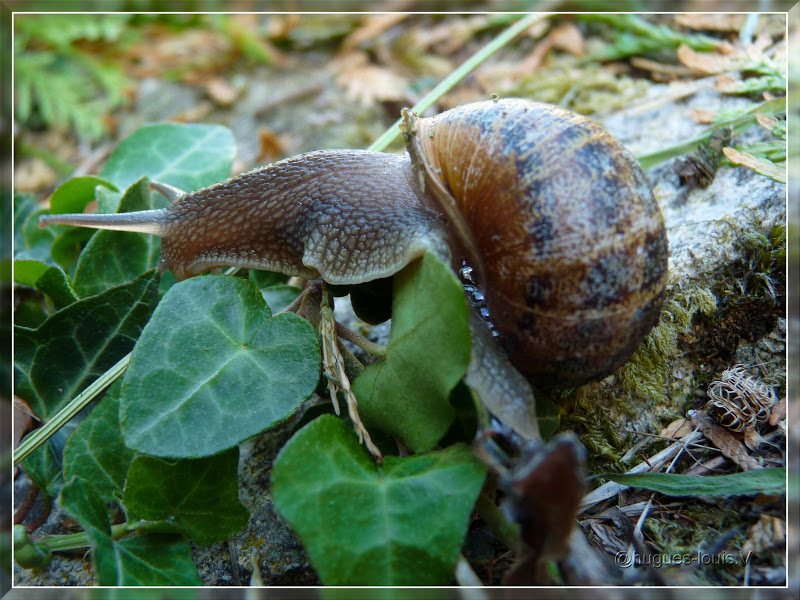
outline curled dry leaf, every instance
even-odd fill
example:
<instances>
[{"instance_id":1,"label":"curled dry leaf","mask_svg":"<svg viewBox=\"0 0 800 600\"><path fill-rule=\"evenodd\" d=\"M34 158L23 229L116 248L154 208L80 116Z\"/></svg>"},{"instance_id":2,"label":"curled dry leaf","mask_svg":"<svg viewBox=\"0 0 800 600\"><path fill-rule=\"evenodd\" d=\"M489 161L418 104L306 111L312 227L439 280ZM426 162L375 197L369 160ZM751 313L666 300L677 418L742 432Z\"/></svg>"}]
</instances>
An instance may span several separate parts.
<instances>
[{"instance_id":1,"label":"curled dry leaf","mask_svg":"<svg viewBox=\"0 0 800 600\"><path fill-rule=\"evenodd\" d=\"M722 150L725 155L732 163L741 165L752 169L759 174L769 177L781 183L786 183L786 170L771 162L754 156L745 152L740 153L733 148L727 147Z\"/></svg>"},{"instance_id":2,"label":"curled dry leaf","mask_svg":"<svg viewBox=\"0 0 800 600\"><path fill-rule=\"evenodd\" d=\"M280 157L286 155L286 148L288 144L288 137L284 135L279 135L270 129L265 127L258 128L259 152L257 161L262 163L271 162Z\"/></svg>"},{"instance_id":3,"label":"curled dry leaf","mask_svg":"<svg viewBox=\"0 0 800 600\"><path fill-rule=\"evenodd\" d=\"M362 103L366 106L372 106L377 102L401 100L405 98L406 79L398 74L385 68L370 64L366 54L361 52L351 52L341 56L335 61L336 77L336 82L344 89L347 96Z\"/></svg>"},{"instance_id":4,"label":"curled dry leaf","mask_svg":"<svg viewBox=\"0 0 800 600\"><path fill-rule=\"evenodd\" d=\"M721 452L725 456L741 467L744 470L751 470L763 468L756 459L749 455L743 444L736 439L733 435L724 428L713 421L712 417L703 411L694 411L689 414L695 424L699 427L704 436L716 446Z\"/></svg>"},{"instance_id":5,"label":"curled dry leaf","mask_svg":"<svg viewBox=\"0 0 800 600\"><path fill-rule=\"evenodd\" d=\"M563 557L569 549L569 539L575 524L575 518L585 491L583 468L585 451L573 434L560 434L547 446L541 443L534 446L525 463L515 470L508 490L509 496L506 506L515 521L520 524L520 534L526 549L519 561L505 576L506 585L534 585L548 582L544 565L546 561Z\"/></svg>"},{"instance_id":6,"label":"curled dry leaf","mask_svg":"<svg viewBox=\"0 0 800 600\"><path fill-rule=\"evenodd\" d=\"M784 397L777 402L773 407L769 419L769 423L771 426L775 426L786 419L786 398Z\"/></svg>"},{"instance_id":7,"label":"curled dry leaf","mask_svg":"<svg viewBox=\"0 0 800 600\"><path fill-rule=\"evenodd\" d=\"M681 439L691 433L695 427L690 419L686 418L682 418L674 421L660 431L658 436L674 439Z\"/></svg>"},{"instance_id":8,"label":"curled dry leaf","mask_svg":"<svg viewBox=\"0 0 800 600\"><path fill-rule=\"evenodd\" d=\"M402 13L388 13L390 14L368 15L363 18L362 25L349 34L342 44L342 50L349 51L359 47L363 43L369 40L373 40L385 31L406 19L410 15Z\"/></svg>"},{"instance_id":9,"label":"curled dry leaf","mask_svg":"<svg viewBox=\"0 0 800 600\"><path fill-rule=\"evenodd\" d=\"M717 74L735 69L735 62L732 57L716 54L695 51L684 44L681 44L677 51L678 60L687 67L705 74Z\"/></svg>"},{"instance_id":10,"label":"curled dry leaf","mask_svg":"<svg viewBox=\"0 0 800 600\"><path fill-rule=\"evenodd\" d=\"M583 36L579 29L572 23L565 23L553 29L548 37L551 38L553 47L568 52L573 55L579 57L583 55L585 51L585 41Z\"/></svg>"},{"instance_id":11,"label":"curled dry leaf","mask_svg":"<svg viewBox=\"0 0 800 600\"><path fill-rule=\"evenodd\" d=\"M238 90L228 82L221 78L216 77L205 82L204 87L206 92L212 101L219 106L224 107L229 107L237 100L240 94L240 90Z\"/></svg>"},{"instance_id":12,"label":"curled dry leaf","mask_svg":"<svg viewBox=\"0 0 800 600\"><path fill-rule=\"evenodd\" d=\"M690 112L690 118L694 121L699 124L708 124L712 123L716 115L717 112L700 109L692 109Z\"/></svg>"},{"instance_id":13,"label":"curled dry leaf","mask_svg":"<svg viewBox=\"0 0 800 600\"><path fill-rule=\"evenodd\" d=\"M757 123L763 128L771 132L771 131L778 126L778 119L772 115L758 114L756 118Z\"/></svg>"},{"instance_id":14,"label":"curled dry leaf","mask_svg":"<svg viewBox=\"0 0 800 600\"><path fill-rule=\"evenodd\" d=\"M745 24L747 18L747 14L727 14L715 13L711 14L693 13L675 15L675 22L681 26L696 30L719 31L728 31L739 32Z\"/></svg>"},{"instance_id":15,"label":"curled dry leaf","mask_svg":"<svg viewBox=\"0 0 800 600\"><path fill-rule=\"evenodd\" d=\"M777 517L762 514L758 522L750 528L748 538L744 543L742 547L742 554L746 556L751 552L757 554L774 546L785 544L786 538L786 524L784 520Z\"/></svg>"}]
</instances>

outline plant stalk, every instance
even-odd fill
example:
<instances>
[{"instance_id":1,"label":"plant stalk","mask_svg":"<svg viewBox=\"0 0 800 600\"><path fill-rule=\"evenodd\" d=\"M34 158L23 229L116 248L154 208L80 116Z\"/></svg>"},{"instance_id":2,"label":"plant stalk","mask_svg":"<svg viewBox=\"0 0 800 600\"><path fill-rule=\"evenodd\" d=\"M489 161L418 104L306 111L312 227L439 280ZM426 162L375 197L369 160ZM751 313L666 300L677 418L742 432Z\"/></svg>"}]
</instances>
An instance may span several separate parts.
<instances>
[{"instance_id":1,"label":"plant stalk","mask_svg":"<svg viewBox=\"0 0 800 600\"><path fill-rule=\"evenodd\" d=\"M51 436L76 415L105 389L124 373L130 361L131 354L129 353L91 384L57 413L42 427L36 430L22 442L14 452L14 465L22 461L48 440Z\"/></svg>"}]
</instances>

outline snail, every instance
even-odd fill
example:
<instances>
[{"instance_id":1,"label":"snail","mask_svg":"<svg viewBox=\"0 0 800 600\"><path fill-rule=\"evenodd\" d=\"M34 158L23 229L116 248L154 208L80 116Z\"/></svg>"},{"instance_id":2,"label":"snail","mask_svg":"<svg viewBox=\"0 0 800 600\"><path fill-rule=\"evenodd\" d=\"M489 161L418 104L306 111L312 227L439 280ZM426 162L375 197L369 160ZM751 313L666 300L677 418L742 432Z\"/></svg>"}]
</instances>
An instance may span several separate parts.
<instances>
[{"instance_id":1,"label":"snail","mask_svg":"<svg viewBox=\"0 0 800 600\"><path fill-rule=\"evenodd\" d=\"M152 186L174 200L168 208L135 213L54 215L40 217L40 225L61 224L151 233L162 237L160 269L170 268L178 280L223 266L263 269L339 285L356 284L389 277L428 250L448 262L461 274L480 321L519 372L533 382L573 386L603 378L627 360L658 319L666 283L668 250L663 218L646 177L635 158L594 121L554 106L520 99L503 99L465 105L426 119L404 110L403 130L408 151L404 156L355 150L315 151L277 162L189 194L156 182Z\"/></svg>"}]
</instances>

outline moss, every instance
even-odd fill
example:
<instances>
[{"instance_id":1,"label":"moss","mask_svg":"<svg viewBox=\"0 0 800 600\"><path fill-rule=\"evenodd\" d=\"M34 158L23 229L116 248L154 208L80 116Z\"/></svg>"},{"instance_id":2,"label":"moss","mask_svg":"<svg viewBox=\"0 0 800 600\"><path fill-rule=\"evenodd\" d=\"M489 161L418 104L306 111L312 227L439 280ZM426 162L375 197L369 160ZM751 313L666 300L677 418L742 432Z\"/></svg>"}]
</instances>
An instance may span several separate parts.
<instances>
[{"instance_id":1,"label":"moss","mask_svg":"<svg viewBox=\"0 0 800 600\"><path fill-rule=\"evenodd\" d=\"M621 433L619 420L615 418L618 414L632 411L630 405L624 398L620 398L594 385L567 390L555 391L552 399L559 405L561 424L559 429L574 431L588 451L588 466L590 472L623 472L628 469L618 461L628 446L628 436Z\"/></svg>"},{"instance_id":2,"label":"moss","mask_svg":"<svg viewBox=\"0 0 800 600\"><path fill-rule=\"evenodd\" d=\"M649 399L657 401L665 398L670 372L671 360L677 355L680 335L689 333L695 313L712 314L716 307L716 298L708 288L697 286L682 288L674 283L670 288L663 306L660 320L631 358L617 373L622 388L635 398Z\"/></svg>"},{"instance_id":3,"label":"moss","mask_svg":"<svg viewBox=\"0 0 800 600\"><path fill-rule=\"evenodd\" d=\"M781 224L773 227L766 233L751 231L734 243L739 251L739 258L727 265L715 278L717 282L712 288L718 300L717 310L698 318L695 329L686 335L684 346L688 355L693 358L702 361L708 371L712 372L726 369L734 360L741 339L754 344L775 329L778 319L785 313L785 281L786 227Z\"/></svg>"}]
</instances>

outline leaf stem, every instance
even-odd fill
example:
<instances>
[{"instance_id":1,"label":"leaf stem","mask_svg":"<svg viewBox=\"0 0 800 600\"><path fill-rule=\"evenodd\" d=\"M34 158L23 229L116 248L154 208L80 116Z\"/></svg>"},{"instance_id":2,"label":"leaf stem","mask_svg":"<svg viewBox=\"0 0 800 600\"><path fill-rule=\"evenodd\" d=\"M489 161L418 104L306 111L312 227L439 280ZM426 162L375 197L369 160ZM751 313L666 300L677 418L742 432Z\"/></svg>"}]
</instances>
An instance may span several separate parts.
<instances>
[{"instance_id":1,"label":"leaf stem","mask_svg":"<svg viewBox=\"0 0 800 600\"><path fill-rule=\"evenodd\" d=\"M65 406L42 427L36 430L22 442L14 452L14 465L22 461L48 440L51 436L76 415L105 389L123 374L130 362L131 354L129 353L121 359L112 367L91 384Z\"/></svg>"},{"instance_id":2,"label":"leaf stem","mask_svg":"<svg viewBox=\"0 0 800 600\"><path fill-rule=\"evenodd\" d=\"M489 496L484 491L479 495L476 505L476 510L478 514L486 523L494 535L499 540L510 550L516 553L520 552L520 539L519 529L517 525L510 522L503 514L501 510Z\"/></svg>"},{"instance_id":3,"label":"leaf stem","mask_svg":"<svg viewBox=\"0 0 800 600\"><path fill-rule=\"evenodd\" d=\"M337 321L335 324L335 331L337 336L346 340L354 344L366 352L381 357L386 357L387 353L387 347L375 343L358 333L346 327Z\"/></svg>"},{"instance_id":4,"label":"leaf stem","mask_svg":"<svg viewBox=\"0 0 800 600\"><path fill-rule=\"evenodd\" d=\"M86 531L65 535L56 535L37 541L34 545L40 549L52 551L62 551L90 546L91 541ZM111 539L117 540L130 533L135 531L145 523L142 521L132 521L111 526Z\"/></svg>"},{"instance_id":5,"label":"leaf stem","mask_svg":"<svg viewBox=\"0 0 800 600\"><path fill-rule=\"evenodd\" d=\"M526 29L549 16L543 13L533 13L522 18L513 24L476 53L437 85L421 100L411 110L418 113L422 113L429 108L447 92L461 81L488 58ZM400 133L401 117L389 129L368 148L369 150L379 152L384 150Z\"/></svg>"}]
</instances>

